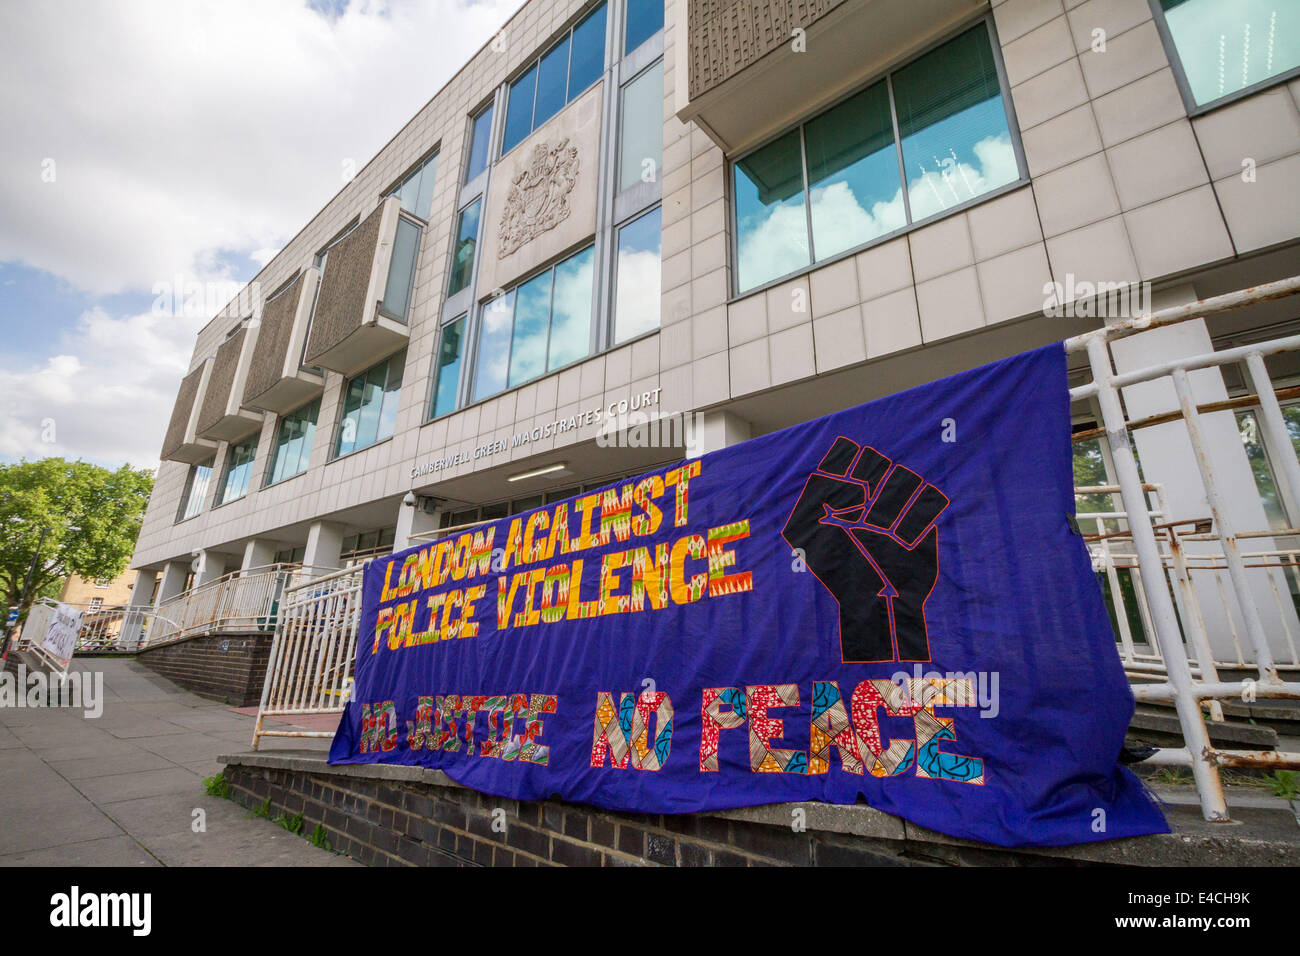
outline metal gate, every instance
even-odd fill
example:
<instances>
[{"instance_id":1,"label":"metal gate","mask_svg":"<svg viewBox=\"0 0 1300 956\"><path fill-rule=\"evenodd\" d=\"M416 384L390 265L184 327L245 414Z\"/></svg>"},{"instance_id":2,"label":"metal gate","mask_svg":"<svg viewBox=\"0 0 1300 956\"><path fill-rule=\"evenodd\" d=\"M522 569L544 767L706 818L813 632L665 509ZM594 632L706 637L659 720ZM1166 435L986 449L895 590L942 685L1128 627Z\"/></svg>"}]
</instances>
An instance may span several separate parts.
<instances>
[{"instance_id":1,"label":"metal gate","mask_svg":"<svg viewBox=\"0 0 1300 956\"><path fill-rule=\"evenodd\" d=\"M283 592L251 748L257 751L261 737L333 737L333 732L294 728L291 721L276 721L284 726L268 730L266 719L341 713L350 693L362 594L363 567L354 567L287 588Z\"/></svg>"}]
</instances>

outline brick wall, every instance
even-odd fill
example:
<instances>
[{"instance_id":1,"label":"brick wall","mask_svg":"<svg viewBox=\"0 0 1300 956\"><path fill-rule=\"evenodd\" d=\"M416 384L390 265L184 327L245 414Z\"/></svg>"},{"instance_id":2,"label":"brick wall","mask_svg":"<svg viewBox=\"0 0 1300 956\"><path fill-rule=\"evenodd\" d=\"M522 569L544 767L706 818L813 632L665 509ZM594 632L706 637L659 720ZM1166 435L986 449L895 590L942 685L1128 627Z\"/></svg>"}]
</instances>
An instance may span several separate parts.
<instances>
[{"instance_id":1,"label":"brick wall","mask_svg":"<svg viewBox=\"0 0 1300 956\"><path fill-rule=\"evenodd\" d=\"M268 633L220 634L191 638L144 651L138 657L141 663L184 688L202 696L236 706L251 706L259 703L269 656L272 635Z\"/></svg>"},{"instance_id":2,"label":"brick wall","mask_svg":"<svg viewBox=\"0 0 1300 956\"><path fill-rule=\"evenodd\" d=\"M490 796L457 786L381 778L386 768L340 768L341 773L259 767L234 761L224 767L233 800L251 809L271 800L271 813L303 814L305 836L322 824L333 849L372 866L858 866L1006 864L1057 865L1080 862L1013 852L959 841L927 842L831 832L813 826L799 833L793 827L735 819L751 811L687 815L614 814L586 806L555 802L521 802ZM788 808L766 806L767 816L791 818ZM851 813L864 808L834 808Z\"/></svg>"}]
</instances>

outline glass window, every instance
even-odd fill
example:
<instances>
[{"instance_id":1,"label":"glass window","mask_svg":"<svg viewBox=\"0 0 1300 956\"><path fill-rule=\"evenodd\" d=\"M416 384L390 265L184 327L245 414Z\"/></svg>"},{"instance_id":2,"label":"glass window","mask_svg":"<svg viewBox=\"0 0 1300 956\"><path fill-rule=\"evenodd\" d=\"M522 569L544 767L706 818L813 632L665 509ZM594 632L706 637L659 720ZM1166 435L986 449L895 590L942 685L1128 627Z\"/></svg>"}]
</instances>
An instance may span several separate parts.
<instances>
[{"instance_id":1,"label":"glass window","mask_svg":"<svg viewBox=\"0 0 1300 956\"><path fill-rule=\"evenodd\" d=\"M810 204L815 252L818 259L826 258L903 227L906 220L887 86L882 80L809 122L805 128Z\"/></svg>"},{"instance_id":2,"label":"glass window","mask_svg":"<svg viewBox=\"0 0 1300 956\"><path fill-rule=\"evenodd\" d=\"M553 276L551 269L521 285L516 291L514 324L508 385L512 387L536 377L546 370L547 345Z\"/></svg>"},{"instance_id":3,"label":"glass window","mask_svg":"<svg viewBox=\"0 0 1300 956\"><path fill-rule=\"evenodd\" d=\"M735 164L734 171L734 193L737 223L738 283L741 292L811 264L805 211L800 136L796 128Z\"/></svg>"},{"instance_id":4,"label":"glass window","mask_svg":"<svg viewBox=\"0 0 1300 956\"><path fill-rule=\"evenodd\" d=\"M1300 5L1278 0L1160 0L1166 23L1194 101L1202 106L1300 67Z\"/></svg>"},{"instance_id":5,"label":"glass window","mask_svg":"<svg viewBox=\"0 0 1300 956\"><path fill-rule=\"evenodd\" d=\"M507 113L502 150L502 154L506 153L526 137L532 130L533 103L536 88L537 70L535 65L510 85L508 97Z\"/></svg>"},{"instance_id":6,"label":"glass window","mask_svg":"<svg viewBox=\"0 0 1300 956\"><path fill-rule=\"evenodd\" d=\"M617 261L614 340L617 344L657 328L660 320L661 257L661 208L656 208L619 229Z\"/></svg>"},{"instance_id":7,"label":"glass window","mask_svg":"<svg viewBox=\"0 0 1300 956\"><path fill-rule=\"evenodd\" d=\"M256 450L256 439L230 446L227 453L225 472L218 498L218 504L228 503L244 496L248 492Z\"/></svg>"},{"instance_id":8,"label":"glass window","mask_svg":"<svg viewBox=\"0 0 1300 956\"><path fill-rule=\"evenodd\" d=\"M459 216L448 294L452 295L467 287L471 280L476 246L481 206L481 199L476 199L471 205L462 210Z\"/></svg>"},{"instance_id":9,"label":"glass window","mask_svg":"<svg viewBox=\"0 0 1300 956\"><path fill-rule=\"evenodd\" d=\"M312 448L320 403L319 398L302 408L282 418L273 444L271 462L267 475L266 484L270 485L302 473L307 469Z\"/></svg>"},{"instance_id":10,"label":"glass window","mask_svg":"<svg viewBox=\"0 0 1300 956\"><path fill-rule=\"evenodd\" d=\"M509 503L511 515L523 514L542 506L544 503L544 494L538 494L513 500Z\"/></svg>"},{"instance_id":11,"label":"glass window","mask_svg":"<svg viewBox=\"0 0 1300 956\"><path fill-rule=\"evenodd\" d=\"M606 29L606 6L602 4L575 27L572 40L572 50L567 98L571 101L598 80L604 70Z\"/></svg>"},{"instance_id":12,"label":"glass window","mask_svg":"<svg viewBox=\"0 0 1300 956\"><path fill-rule=\"evenodd\" d=\"M598 79L604 67L605 28L606 10L603 3L590 14L510 85L502 155L506 153Z\"/></svg>"},{"instance_id":13,"label":"glass window","mask_svg":"<svg viewBox=\"0 0 1300 956\"><path fill-rule=\"evenodd\" d=\"M481 312L478 353L473 393L475 402L590 354L591 306L594 266L594 247L589 247L487 304Z\"/></svg>"},{"instance_id":14,"label":"glass window","mask_svg":"<svg viewBox=\"0 0 1300 956\"><path fill-rule=\"evenodd\" d=\"M509 363L515 292L511 291L488 302L480 311L480 326L475 374L474 397L475 402L505 389Z\"/></svg>"},{"instance_id":15,"label":"glass window","mask_svg":"<svg viewBox=\"0 0 1300 956\"><path fill-rule=\"evenodd\" d=\"M553 370L589 355L591 346L592 296L594 269L594 247L589 247L556 266L555 274L550 337L546 370Z\"/></svg>"},{"instance_id":16,"label":"glass window","mask_svg":"<svg viewBox=\"0 0 1300 956\"><path fill-rule=\"evenodd\" d=\"M428 220L431 208L438 157L436 153L410 173L394 190L392 194L398 196L401 208L423 220Z\"/></svg>"},{"instance_id":17,"label":"glass window","mask_svg":"<svg viewBox=\"0 0 1300 956\"><path fill-rule=\"evenodd\" d=\"M431 414L431 418L436 418L456 409L457 389L459 378L465 317L463 316L442 328L436 360L434 387Z\"/></svg>"},{"instance_id":18,"label":"glass window","mask_svg":"<svg viewBox=\"0 0 1300 956\"><path fill-rule=\"evenodd\" d=\"M185 520L196 516L202 512L210 482L214 461L210 460L205 463L196 465L191 468L188 478L179 520Z\"/></svg>"},{"instance_id":19,"label":"glass window","mask_svg":"<svg viewBox=\"0 0 1300 956\"><path fill-rule=\"evenodd\" d=\"M624 53L630 53L663 28L665 7L663 0L626 0L626 21Z\"/></svg>"},{"instance_id":20,"label":"glass window","mask_svg":"<svg viewBox=\"0 0 1300 956\"><path fill-rule=\"evenodd\" d=\"M473 118L472 125L471 144L466 173L465 181L469 182L486 169L488 161L493 112L493 107L490 105Z\"/></svg>"},{"instance_id":21,"label":"glass window","mask_svg":"<svg viewBox=\"0 0 1300 956\"><path fill-rule=\"evenodd\" d=\"M305 547L292 547L294 548L283 549L276 552L274 558L274 563L279 564L301 564L305 556Z\"/></svg>"},{"instance_id":22,"label":"glass window","mask_svg":"<svg viewBox=\"0 0 1300 956\"><path fill-rule=\"evenodd\" d=\"M759 286L979 197L1021 178L987 26L981 23L735 163L733 177L737 246L737 285L740 292ZM890 85L895 113L890 109Z\"/></svg>"},{"instance_id":23,"label":"glass window","mask_svg":"<svg viewBox=\"0 0 1300 956\"><path fill-rule=\"evenodd\" d=\"M564 39L541 58L538 69L537 91L532 125L535 129L558 112L566 104L567 79L569 63L569 37Z\"/></svg>"},{"instance_id":24,"label":"glass window","mask_svg":"<svg viewBox=\"0 0 1300 956\"><path fill-rule=\"evenodd\" d=\"M402 351L348 381L345 387L343 406L336 437L334 455L338 457L366 447L393 435L406 352Z\"/></svg>"},{"instance_id":25,"label":"glass window","mask_svg":"<svg viewBox=\"0 0 1300 956\"><path fill-rule=\"evenodd\" d=\"M912 220L923 219L1019 179L1019 170L1011 138L996 67L986 26L982 23L896 72L892 78Z\"/></svg>"},{"instance_id":26,"label":"glass window","mask_svg":"<svg viewBox=\"0 0 1300 956\"><path fill-rule=\"evenodd\" d=\"M663 61L661 60L623 87L622 93L619 189L624 190L642 181L651 182L657 180L662 158L663 104Z\"/></svg>"},{"instance_id":27,"label":"glass window","mask_svg":"<svg viewBox=\"0 0 1300 956\"><path fill-rule=\"evenodd\" d=\"M409 220L399 216L385 289L385 294L379 309L385 316L402 321L406 320L421 235L421 228Z\"/></svg>"}]
</instances>

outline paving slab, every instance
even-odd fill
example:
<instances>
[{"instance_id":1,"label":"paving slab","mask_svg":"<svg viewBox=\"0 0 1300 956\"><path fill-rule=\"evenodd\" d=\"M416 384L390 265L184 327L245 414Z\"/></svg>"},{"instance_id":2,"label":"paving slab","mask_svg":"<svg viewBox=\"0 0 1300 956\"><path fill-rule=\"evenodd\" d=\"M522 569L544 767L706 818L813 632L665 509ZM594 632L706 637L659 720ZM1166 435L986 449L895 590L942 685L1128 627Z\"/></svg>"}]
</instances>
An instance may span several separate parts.
<instances>
[{"instance_id":1,"label":"paving slab","mask_svg":"<svg viewBox=\"0 0 1300 956\"><path fill-rule=\"evenodd\" d=\"M102 809L118 826L138 839L146 839L173 834L194 832L197 825L202 825L204 833L220 839L227 831L239 829L246 821L249 812L232 801L207 795L202 789L187 793L176 793L142 797L104 805ZM195 810L202 810L202 816L196 814Z\"/></svg>"},{"instance_id":2,"label":"paving slab","mask_svg":"<svg viewBox=\"0 0 1300 956\"><path fill-rule=\"evenodd\" d=\"M316 847L272 821L257 817L231 801L207 795L201 780L221 771L217 755L249 746L256 716L186 692L128 658L73 660L73 670L102 672L104 679L102 716L90 719L80 708L0 708L0 866L357 865L355 861Z\"/></svg>"},{"instance_id":3,"label":"paving slab","mask_svg":"<svg viewBox=\"0 0 1300 956\"><path fill-rule=\"evenodd\" d=\"M145 771L92 778L76 782L76 786L91 800L100 805L149 795L196 792L201 786L201 780L198 775L182 767L174 765L165 769Z\"/></svg>"},{"instance_id":4,"label":"paving slab","mask_svg":"<svg viewBox=\"0 0 1300 956\"><path fill-rule=\"evenodd\" d=\"M165 769L173 766L172 762L154 753L134 750L114 755L100 755L53 761L47 761L48 766L69 781L144 771Z\"/></svg>"},{"instance_id":5,"label":"paving slab","mask_svg":"<svg viewBox=\"0 0 1300 956\"><path fill-rule=\"evenodd\" d=\"M0 855L0 866L157 867L161 865L157 858L132 837L121 835L113 837L39 849L17 854Z\"/></svg>"},{"instance_id":6,"label":"paving slab","mask_svg":"<svg viewBox=\"0 0 1300 956\"><path fill-rule=\"evenodd\" d=\"M228 747L228 740L199 732L188 731L178 735L167 735L139 740L138 745L143 749L161 756L174 763L192 762L220 754L222 745ZM245 736L245 744L251 737L251 727Z\"/></svg>"},{"instance_id":7,"label":"paving slab","mask_svg":"<svg viewBox=\"0 0 1300 956\"><path fill-rule=\"evenodd\" d=\"M4 815L7 824L0 828L0 855L24 852L73 844L96 839L124 835L124 831L91 802L83 798L76 800L60 794L53 794L49 800L38 804L11 808L6 804Z\"/></svg>"}]
</instances>

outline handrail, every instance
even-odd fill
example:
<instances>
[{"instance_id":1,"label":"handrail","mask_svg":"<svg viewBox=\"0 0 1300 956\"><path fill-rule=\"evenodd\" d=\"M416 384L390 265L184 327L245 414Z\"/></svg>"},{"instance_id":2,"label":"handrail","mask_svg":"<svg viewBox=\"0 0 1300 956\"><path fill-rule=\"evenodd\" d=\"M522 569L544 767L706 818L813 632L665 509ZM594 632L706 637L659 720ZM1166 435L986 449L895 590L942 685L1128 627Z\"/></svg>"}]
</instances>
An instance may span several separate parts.
<instances>
[{"instance_id":1,"label":"handrail","mask_svg":"<svg viewBox=\"0 0 1300 956\"><path fill-rule=\"evenodd\" d=\"M1291 442L1262 357L1300 349L1300 334L1161 362L1116 373L1111 352L1112 341L1152 329L1300 293L1300 275L1165 309L1086 332L1065 341L1066 352L1086 352L1093 381L1068 390L1071 402L1095 398L1100 408L1104 440L1109 450L1139 573L1130 578L1144 627L1164 663L1166 682L1140 688L1140 699L1174 703L1186 745L1180 750L1160 750L1159 761L1181 763L1192 768L1204 817L1211 822L1229 820L1218 771L1219 765L1300 767L1300 755L1222 750L1211 744L1200 704L1251 693L1253 699L1290 697L1300 692L1300 684L1282 682L1249 575L1267 575L1285 627L1287 618L1272 570L1247 569L1232 516L1226 508L1218 470L1190 384L1189 371L1244 362L1249 386L1259 398L1262 438L1278 473L1274 476L1281 498L1290 506L1300 507L1300 461ZM1208 569L1189 564L1177 529L1184 521L1167 521L1157 529L1128 434L1138 422L1129 421L1121 401L1121 387L1170 378L1213 522L1213 537L1220 545L1229 587L1216 575L1219 593L1223 596L1231 639L1243 664L1244 657L1232 611L1238 614L1259 677L1248 685L1219 682L1191 575ZM1094 565L1100 560L1114 594L1124 656L1134 656L1129 624L1125 619L1109 536L1095 542ZM1200 668L1194 674L1184 642L1185 632L1198 654ZM1183 517L1169 514L1161 499L1157 506L1167 520ZM1104 535L1103 519L1095 516L1099 534Z\"/></svg>"}]
</instances>

